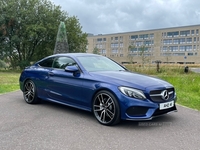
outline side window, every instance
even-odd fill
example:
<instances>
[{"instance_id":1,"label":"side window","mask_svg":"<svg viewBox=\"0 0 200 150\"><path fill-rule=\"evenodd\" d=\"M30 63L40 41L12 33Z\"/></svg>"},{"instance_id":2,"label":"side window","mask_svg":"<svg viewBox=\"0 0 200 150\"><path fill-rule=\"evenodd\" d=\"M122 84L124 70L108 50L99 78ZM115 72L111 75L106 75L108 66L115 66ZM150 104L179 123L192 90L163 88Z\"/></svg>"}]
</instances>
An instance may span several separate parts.
<instances>
[{"instance_id":1,"label":"side window","mask_svg":"<svg viewBox=\"0 0 200 150\"><path fill-rule=\"evenodd\" d=\"M53 68L63 69L67 66L75 65L76 64L74 60L72 58L66 57L58 57L54 60L53 64Z\"/></svg>"},{"instance_id":2,"label":"side window","mask_svg":"<svg viewBox=\"0 0 200 150\"><path fill-rule=\"evenodd\" d=\"M52 67L53 62L54 58L55 57L51 57L51 58L46 59L40 62L39 65L42 67Z\"/></svg>"}]
</instances>

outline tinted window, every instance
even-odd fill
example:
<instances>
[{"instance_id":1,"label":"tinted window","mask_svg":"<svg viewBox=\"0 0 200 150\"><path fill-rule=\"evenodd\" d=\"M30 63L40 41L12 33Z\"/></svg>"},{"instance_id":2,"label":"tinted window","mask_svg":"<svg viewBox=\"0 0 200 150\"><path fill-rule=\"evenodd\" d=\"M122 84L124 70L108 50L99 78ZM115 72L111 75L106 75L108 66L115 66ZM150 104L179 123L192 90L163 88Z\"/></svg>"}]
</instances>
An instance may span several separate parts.
<instances>
[{"instance_id":1,"label":"tinted window","mask_svg":"<svg viewBox=\"0 0 200 150\"><path fill-rule=\"evenodd\" d=\"M53 64L53 68L56 68L63 69L67 66L75 65L76 64L74 60L68 57L57 57L54 62Z\"/></svg>"},{"instance_id":2,"label":"tinted window","mask_svg":"<svg viewBox=\"0 0 200 150\"><path fill-rule=\"evenodd\" d=\"M51 58L46 59L39 63L40 66L45 67L52 67L53 62L54 58L55 57L51 57Z\"/></svg>"}]
</instances>

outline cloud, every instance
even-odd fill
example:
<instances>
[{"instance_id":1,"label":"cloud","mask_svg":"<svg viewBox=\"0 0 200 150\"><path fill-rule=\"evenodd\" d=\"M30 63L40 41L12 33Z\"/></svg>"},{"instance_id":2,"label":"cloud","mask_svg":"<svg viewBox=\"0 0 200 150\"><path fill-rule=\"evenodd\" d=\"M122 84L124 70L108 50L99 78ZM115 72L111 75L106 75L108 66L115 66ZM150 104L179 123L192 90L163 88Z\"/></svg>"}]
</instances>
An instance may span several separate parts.
<instances>
[{"instance_id":1,"label":"cloud","mask_svg":"<svg viewBox=\"0 0 200 150\"><path fill-rule=\"evenodd\" d=\"M74 1L66 0L51 0L55 4L61 6L63 10L67 11L70 16L77 16L83 28L84 32L96 34L106 34L124 32L153 29L173 27L180 26L184 26L196 24L200 24L200 1L198 0L162 0L150 0L146 1L142 0L97 0L72 0Z\"/></svg>"}]
</instances>

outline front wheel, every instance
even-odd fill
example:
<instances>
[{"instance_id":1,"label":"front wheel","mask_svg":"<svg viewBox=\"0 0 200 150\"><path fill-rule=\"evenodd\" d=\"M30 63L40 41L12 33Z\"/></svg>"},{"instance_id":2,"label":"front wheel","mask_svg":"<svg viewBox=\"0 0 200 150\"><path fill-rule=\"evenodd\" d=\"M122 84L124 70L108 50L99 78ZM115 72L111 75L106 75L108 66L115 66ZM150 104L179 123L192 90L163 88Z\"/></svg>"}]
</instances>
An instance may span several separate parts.
<instances>
[{"instance_id":1,"label":"front wheel","mask_svg":"<svg viewBox=\"0 0 200 150\"><path fill-rule=\"evenodd\" d=\"M120 122L120 108L118 102L112 93L104 90L99 92L95 95L93 102L93 112L95 117L101 124L106 125L114 125Z\"/></svg>"},{"instance_id":2,"label":"front wheel","mask_svg":"<svg viewBox=\"0 0 200 150\"><path fill-rule=\"evenodd\" d=\"M29 104L34 104L39 102L39 97L38 99L37 94L36 87L33 81L31 80L27 80L24 85L23 96L24 96L24 100Z\"/></svg>"}]
</instances>

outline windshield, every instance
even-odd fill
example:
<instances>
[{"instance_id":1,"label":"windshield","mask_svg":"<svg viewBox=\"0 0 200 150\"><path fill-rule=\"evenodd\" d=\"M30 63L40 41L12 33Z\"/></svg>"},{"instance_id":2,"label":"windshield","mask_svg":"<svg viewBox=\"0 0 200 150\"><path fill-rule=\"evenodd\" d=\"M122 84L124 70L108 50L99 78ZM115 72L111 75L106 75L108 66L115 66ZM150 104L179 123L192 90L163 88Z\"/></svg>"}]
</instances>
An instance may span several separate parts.
<instances>
[{"instance_id":1,"label":"windshield","mask_svg":"<svg viewBox=\"0 0 200 150\"><path fill-rule=\"evenodd\" d=\"M114 71L125 70L124 68L115 62L111 60L106 57L100 56L80 56L78 57L77 57L80 62L87 71Z\"/></svg>"}]
</instances>

